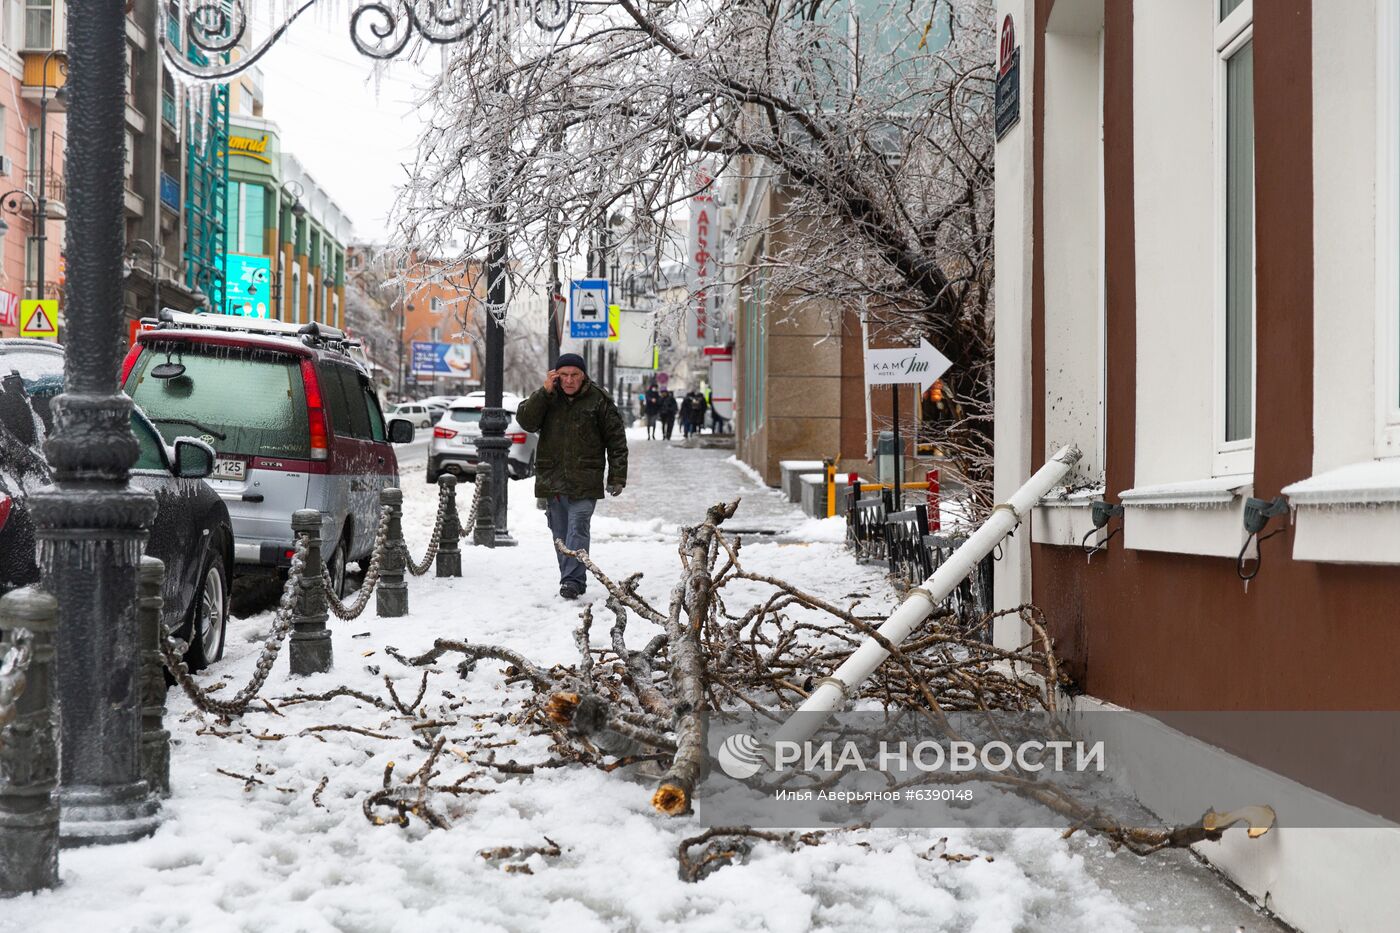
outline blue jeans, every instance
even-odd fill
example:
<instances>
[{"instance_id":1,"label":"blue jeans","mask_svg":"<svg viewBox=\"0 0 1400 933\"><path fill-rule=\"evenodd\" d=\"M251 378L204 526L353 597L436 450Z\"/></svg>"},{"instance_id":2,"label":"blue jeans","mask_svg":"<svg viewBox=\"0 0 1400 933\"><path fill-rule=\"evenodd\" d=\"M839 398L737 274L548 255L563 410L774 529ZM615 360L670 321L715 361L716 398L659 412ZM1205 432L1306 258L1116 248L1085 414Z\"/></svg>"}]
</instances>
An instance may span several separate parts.
<instances>
[{"instance_id":1,"label":"blue jeans","mask_svg":"<svg viewBox=\"0 0 1400 933\"><path fill-rule=\"evenodd\" d=\"M546 513L552 539L562 540L567 547L573 550L587 550L590 546L591 519L598 500L587 498L572 498L565 496L553 496L547 500ZM572 582L585 589L587 581L586 569L578 560L560 553L555 549L561 575L560 583Z\"/></svg>"}]
</instances>

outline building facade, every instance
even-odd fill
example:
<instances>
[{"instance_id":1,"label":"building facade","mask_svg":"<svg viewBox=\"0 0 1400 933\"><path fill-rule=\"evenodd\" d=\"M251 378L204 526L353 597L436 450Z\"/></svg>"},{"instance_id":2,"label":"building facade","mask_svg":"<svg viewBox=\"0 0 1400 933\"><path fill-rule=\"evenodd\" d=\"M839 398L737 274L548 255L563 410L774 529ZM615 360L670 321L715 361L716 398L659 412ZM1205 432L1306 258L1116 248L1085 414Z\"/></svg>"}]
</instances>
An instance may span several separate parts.
<instances>
[{"instance_id":1,"label":"building facade","mask_svg":"<svg viewBox=\"0 0 1400 933\"><path fill-rule=\"evenodd\" d=\"M897 390L906 451L913 450L918 386L877 387L867 395L864 371L864 345L883 346L884 334L867 332L856 310L803 301L769 288L767 261L783 249L787 228L782 220L786 196L781 183L751 157L740 158L728 201L735 205L734 230L763 230L761 235L737 238L729 255L735 287L727 289L727 315L733 322L734 431L737 456L775 485L779 482L781 461L835 458L840 472L870 473L872 439L878 431L890 429ZM912 465L906 465L904 476L913 478Z\"/></svg>"},{"instance_id":2,"label":"building facade","mask_svg":"<svg viewBox=\"0 0 1400 933\"><path fill-rule=\"evenodd\" d=\"M1390 0L1321 3L1314 0L1001 0L998 17L1016 32L1021 55L1020 120L997 145L996 498L1002 502L1062 444L1075 443L1085 455L1070 485L1035 509L1028 532L1009 540L996 577L998 608L1033 603L1043 609L1081 702L1154 710L1392 710L1400 708L1400 631L1393 623L1400 587L1400 292L1400 12ZM1246 889L1302 929L1382 929L1397 908L1395 889L1381 874L1400 857L1400 834L1389 831L1340 838L1284 828L1268 847L1237 839L1200 847ZM1090 519L1095 499L1123 507L1104 550L1087 563L1080 543L1104 540ZM1206 737L1267 769L1279 765L1268 750ZM1015 620L1002 620L995 638L1008 646L1027 636ZM1273 514L1258 535L1245 528L1270 503ZM1158 786L1143 793L1149 807L1172 791ZM1356 900L1358 889L1388 893Z\"/></svg>"},{"instance_id":3,"label":"building facade","mask_svg":"<svg viewBox=\"0 0 1400 933\"><path fill-rule=\"evenodd\" d=\"M277 124L262 117L241 114L232 119L228 140L229 168L226 196L227 209L226 298L222 313L271 318L294 323L316 322L344 327L346 248L352 234L352 223L295 156L282 150Z\"/></svg>"},{"instance_id":4,"label":"building facade","mask_svg":"<svg viewBox=\"0 0 1400 933\"><path fill-rule=\"evenodd\" d=\"M63 162L66 136L65 93L59 93L67 77L63 49L67 11L64 4L7 0L0 4L0 70L8 91L0 102L0 205L5 207L0 219L0 337L15 336L19 333L20 300L41 297L60 300L60 328L62 323L64 208ZM38 223L38 194L45 194L47 222ZM39 279L41 253L44 257L42 283Z\"/></svg>"}]
</instances>

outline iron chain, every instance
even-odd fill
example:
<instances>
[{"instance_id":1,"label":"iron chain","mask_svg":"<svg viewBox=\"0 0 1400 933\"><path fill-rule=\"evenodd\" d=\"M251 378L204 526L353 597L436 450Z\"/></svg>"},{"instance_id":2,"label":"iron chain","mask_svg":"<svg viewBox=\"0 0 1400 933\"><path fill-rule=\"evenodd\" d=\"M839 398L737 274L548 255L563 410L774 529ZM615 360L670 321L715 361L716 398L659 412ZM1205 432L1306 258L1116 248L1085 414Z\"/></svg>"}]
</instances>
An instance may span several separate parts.
<instances>
[{"instance_id":1,"label":"iron chain","mask_svg":"<svg viewBox=\"0 0 1400 933\"><path fill-rule=\"evenodd\" d=\"M333 582L328 573L323 568L323 580L328 607L337 618L348 621L357 618L367 608L371 596L379 581L381 561L384 553L390 507L384 506L381 510L370 562L366 570L365 578L352 604L344 603L334 591Z\"/></svg>"},{"instance_id":2,"label":"iron chain","mask_svg":"<svg viewBox=\"0 0 1400 933\"><path fill-rule=\"evenodd\" d=\"M305 535L298 535L287 579L280 602L275 612L273 628L264 645L253 676L249 683L230 700L223 700L209 696L193 679L184 656L188 646L185 642L173 640L167 623L162 619L160 648L164 664L198 709L203 711L228 716L241 715L247 708L268 677L281 647L293 628L293 607L296 593L301 583L304 570L308 540Z\"/></svg>"},{"instance_id":3,"label":"iron chain","mask_svg":"<svg viewBox=\"0 0 1400 933\"><path fill-rule=\"evenodd\" d=\"M427 551L421 562L414 562L409 554L405 553L408 569L413 576L422 576L428 571L439 549L441 532L447 506L448 497L445 488L440 487L439 504Z\"/></svg>"},{"instance_id":4,"label":"iron chain","mask_svg":"<svg viewBox=\"0 0 1400 933\"><path fill-rule=\"evenodd\" d=\"M32 636L28 629L14 629L12 641L0 662L0 748L3 748L5 729L17 716L17 702L26 688L26 675L32 656Z\"/></svg>"},{"instance_id":5,"label":"iron chain","mask_svg":"<svg viewBox=\"0 0 1400 933\"><path fill-rule=\"evenodd\" d=\"M476 520L484 484L478 481L474 485L474 491L468 515L460 527L459 537L466 538L474 532Z\"/></svg>"}]
</instances>

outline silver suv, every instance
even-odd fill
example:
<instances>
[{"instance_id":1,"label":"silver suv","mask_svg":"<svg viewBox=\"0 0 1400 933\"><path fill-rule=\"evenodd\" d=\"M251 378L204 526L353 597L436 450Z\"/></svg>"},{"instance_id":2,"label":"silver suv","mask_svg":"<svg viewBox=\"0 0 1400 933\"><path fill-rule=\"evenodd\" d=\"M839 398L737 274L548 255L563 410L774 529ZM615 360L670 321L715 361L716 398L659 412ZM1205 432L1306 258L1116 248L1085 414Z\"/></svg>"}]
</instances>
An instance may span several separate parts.
<instances>
[{"instance_id":1,"label":"silver suv","mask_svg":"<svg viewBox=\"0 0 1400 933\"><path fill-rule=\"evenodd\" d=\"M309 508L321 511L325 561L338 591L342 593L346 562L368 559L378 523L378 493L384 487L398 485L397 460L391 443L411 442L414 428L406 419L385 420L367 374L348 352L355 346L340 330L313 323L301 326L276 321L164 311L158 325L139 334L124 363L122 385L171 444L176 437L195 434L216 450L215 468L208 481L226 504L233 524L235 570L244 573L286 568L293 553L292 512Z\"/></svg>"},{"instance_id":2,"label":"silver suv","mask_svg":"<svg viewBox=\"0 0 1400 933\"><path fill-rule=\"evenodd\" d=\"M451 473L461 478L474 479L473 471L479 460L476 443L481 435L480 421L485 405L485 392L475 392L455 400L434 427L426 471L427 482L434 484L442 473ZM505 434L512 443L508 453L507 469L512 478L519 479L533 474L538 435L526 432L513 417L522 399L518 396L504 392L501 406L512 416Z\"/></svg>"}]
</instances>

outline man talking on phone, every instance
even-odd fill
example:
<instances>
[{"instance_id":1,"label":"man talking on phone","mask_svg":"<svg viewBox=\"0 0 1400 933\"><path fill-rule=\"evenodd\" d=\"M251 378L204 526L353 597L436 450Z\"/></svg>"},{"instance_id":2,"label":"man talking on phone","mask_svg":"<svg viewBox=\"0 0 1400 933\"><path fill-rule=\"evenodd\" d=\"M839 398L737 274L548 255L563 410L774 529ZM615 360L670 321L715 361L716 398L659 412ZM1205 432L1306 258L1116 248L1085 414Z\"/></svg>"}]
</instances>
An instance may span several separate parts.
<instances>
[{"instance_id":1,"label":"man talking on phone","mask_svg":"<svg viewBox=\"0 0 1400 933\"><path fill-rule=\"evenodd\" d=\"M546 500L546 514L553 539L560 540L571 550L589 549L591 519L598 499L606 492L616 497L626 485L628 455L624 425L612 397L587 378L585 361L578 354L564 353L546 375L544 385L518 406L515 416L523 430L537 434L535 496ZM575 559L556 552L561 576L559 594L566 599L576 599L586 591L586 569Z\"/></svg>"}]
</instances>

